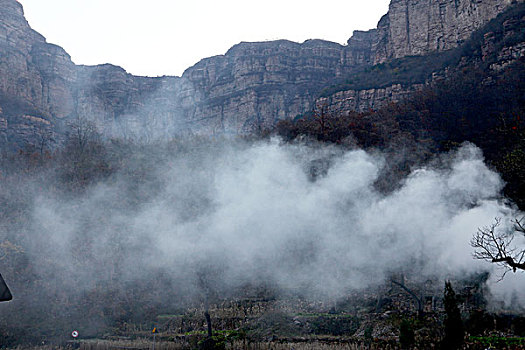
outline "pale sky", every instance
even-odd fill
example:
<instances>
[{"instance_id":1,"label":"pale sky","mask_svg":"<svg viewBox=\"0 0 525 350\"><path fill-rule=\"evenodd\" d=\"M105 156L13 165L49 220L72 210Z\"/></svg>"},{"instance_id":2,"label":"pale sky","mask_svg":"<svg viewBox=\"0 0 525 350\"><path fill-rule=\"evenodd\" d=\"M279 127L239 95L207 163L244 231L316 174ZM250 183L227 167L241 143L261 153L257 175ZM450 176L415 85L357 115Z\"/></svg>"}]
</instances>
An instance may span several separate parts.
<instances>
[{"instance_id":1,"label":"pale sky","mask_svg":"<svg viewBox=\"0 0 525 350\"><path fill-rule=\"evenodd\" d=\"M302 42L308 39L323 39L345 44L354 30L366 30L375 27L381 16L387 12L389 0L326 0L322 1L302 0L273 0L257 1L235 0L19 0L24 6L26 17L33 29L46 37L48 42L62 46L71 56L76 64L95 64L110 63L121 66L132 74L153 76L162 75L181 75L184 70L206 57L224 54L231 46L242 41L261 41L283 39Z\"/></svg>"}]
</instances>

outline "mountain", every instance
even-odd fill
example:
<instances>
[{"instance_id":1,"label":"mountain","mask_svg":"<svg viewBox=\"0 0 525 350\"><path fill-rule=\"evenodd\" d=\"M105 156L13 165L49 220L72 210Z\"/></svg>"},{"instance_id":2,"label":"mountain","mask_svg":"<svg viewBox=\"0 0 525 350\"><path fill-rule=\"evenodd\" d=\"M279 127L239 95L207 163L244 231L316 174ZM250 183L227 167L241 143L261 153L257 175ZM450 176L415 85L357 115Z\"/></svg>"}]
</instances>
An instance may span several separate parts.
<instances>
[{"instance_id":1,"label":"mountain","mask_svg":"<svg viewBox=\"0 0 525 350\"><path fill-rule=\"evenodd\" d=\"M507 7L494 18L475 29L457 32L455 38L469 37L465 39L450 41L442 49L435 41L428 41L430 37L441 37L429 30L426 38L418 43L415 39L407 39L392 47L408 47L408 43L412 43L412 47L426 47L424 54L404 54L396 56L396 50L389 50L390 54L388 59L375 55L370 65L353 72L342 79L335 80L321 92L316 104L330 107L332 111L361 111L376 110L385 106L390 102L399 102L428 86L447 78L455 71L476 68L481 70L486 79L493 79L489 76L496 74L503 74L512 63L525 58L525 38L524 17L525 7L523 2L516 2ZM426 28L436 27L429 25L430 19L426 23ZM458 28L451 25L451 32ZM390 21L384 17L380 22ZM373 35L377 37L377 32L371 31Z\"/></svg>"},{"instance_id":2,"label":"mountain","mask_svg":"<svg viewBox=\"0 0 525 350\"><path fill-rule=\"evenodd\" d=\"M432 0L428 1L414 0L391 0L388 13L379 21L373 42L372 58L374 63L381 63L391 59L414 55L423 55L433 52L448 50L456 47L469 38L473 31L479 28L507 8L511 1L489 0Z\"/></svg>"},{"instance_id":3,"label":"mountain","mask_svg":"<svg viewBox=\"0 0 525 350\"><path fill-rule=\"evenodd\" d=\"M186 70L181 77L159 77L155 78L134 76L119 67L111 65L87 66L75 65L65 50L47 42L43 36L31 29L24 16L22 5L15 0L0 0L0 144L15 148L38 143L47 138L60 142L71 123L80 118L93 121L104 136L143 139L170 138L178 134L244 134L274 125L276 121L295 117L311 110L326 88L360 74L371 66L414 55L427 55L439 52L447 52L460 45L476 30L494 18L512 3L508 0L392 0L387 14L380 20L377 28L366 32L356 31L345 46L321 40L309 40L303 43L296 43L285 40L253 43L244 42L234 46L224 55L206 58ZM399 83L377 89L348 89L343 93L345 101L358 99L360 103L346 104L345 108L361 109L374 108L388 100L401 98L417 88L416 83L406 87Z\"/></svg>"}]
</instances>

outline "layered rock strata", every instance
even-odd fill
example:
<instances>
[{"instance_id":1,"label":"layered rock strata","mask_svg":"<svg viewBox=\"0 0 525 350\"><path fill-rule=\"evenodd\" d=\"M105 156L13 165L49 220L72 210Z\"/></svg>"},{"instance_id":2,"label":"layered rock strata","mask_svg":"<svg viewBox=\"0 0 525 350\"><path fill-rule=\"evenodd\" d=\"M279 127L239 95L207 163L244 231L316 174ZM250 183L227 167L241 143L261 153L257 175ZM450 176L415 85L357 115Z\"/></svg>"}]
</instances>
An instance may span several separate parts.
<instances>
[{"instance_id":1,"label":"layered rock strata","mask_svg":"<svg viewBox=\"0 0 525 350\"><path fill-rule=\"evenodd\" d=\"M471 36L473 31L479 28L502 12L511 4L511 0L392 0L389 6L389 11L379 22L372 45L372 63L380 63L390 59L413 55L422 55L432 52L448 50L458 46Z\"/></svg>"},{"instance_id":2,"label":"layered rock strata","mask_svg":"<svg viewBox=\"0 0 525 350\"><path fill-rule=\"evenodd\" d=\"M456 47L475 30L505 9L511 0L392 0L389 11L380 21L377 29L365 32L356 30L346 46L320 40L310 40L301 44L283 40L257 43L241 43L233 47L224 55L207 58L187 69L181 77L139 77L128 74L122 68L110 65L90 66L77 66L61 47L47 43L44 37L31 29L24 16L22 6L15 0L0 0L0 143L19 146L41 142L44 134L59 142L67 130L69 124L80 118L92 120L103 134L109 137L122 137L146 140L160 138L169 138L181 133L226 134L249 133L272 125L279 119L292 118L311 109L323 88L340 78L349 76L360 67L408 55L418 55ZM388 88L341 92L332 99L346 108L361 110L378 107L384 102L401 98L418 87L404 87L394 85ZM521 53L521 48L517 47L511 50Z\"/></svg>"}]
</instances>

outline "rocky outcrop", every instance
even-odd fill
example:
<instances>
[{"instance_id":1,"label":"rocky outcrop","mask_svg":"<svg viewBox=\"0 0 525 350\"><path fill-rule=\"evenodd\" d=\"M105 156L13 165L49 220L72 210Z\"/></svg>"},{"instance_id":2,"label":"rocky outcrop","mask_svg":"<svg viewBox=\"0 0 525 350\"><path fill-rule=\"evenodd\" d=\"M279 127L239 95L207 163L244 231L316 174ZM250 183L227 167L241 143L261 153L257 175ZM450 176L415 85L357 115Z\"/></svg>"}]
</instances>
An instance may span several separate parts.
<instances>
[{"instance_id":1,"label":"rocky outcrop","mask_svg":"<svg viewBox=\"0 0 525 350\"><path fill-rule=\"evenodd\" d=\"M186 71L181 78L187 87L183 92L183 104L186 111L186 121L192 125L198 125L209 132L243 133L272 125L277 120L295 116L308 110L322 87L336 77L340 76L350 70L352 66L345 61L345 48L339 44L318 40L310 40L302 44L286 41L280 41L261 43L242 43L235 46L224 55L204 60Z\"/></svg>"},{"instance_id":2,"label":"rocky outcrop","mask_svg":"<svg viewBox=\"0 0 525 350\"><path fill-rule=\"evenodd\" d=\"M303 113L308 110L322 88L334 78L348 73L361 58L345 55L346 47L335 43L319 40L310 40L302 44L286 41L255 43L241 43L231 48L226 54L205 59L185 71L182 77L169 77L153 78L132 76L123 69L112 65L90 66L76 66L64 50L46 42L45 38L32 30L24 18L21 5L16 0L0 0L1 18L0 25L3 41L0 47L4 60L0 62L0 102L2 123L6 125L0 135L4 142L15 142L20 146L25 142L36 143L41 132L55 132L53 138L58 140L67 128L67 124L78 118L92 120L105 136L146 139L167 138L186 132L207 134L222 133L236 134L250 132L272 125L277 120ZM27 123L29 116L48 123Z\"/></svg>"},{"instance_id":3,"label":"rocky outcrop","mask_svg":"<svg viewBox=\"0 0 525 350\"><path fill-rule=\"evenodd\" d=\"M456 47L469 38L472 33L502 12L511 4L511 0L391 0L388 13L379 21L372 47L372 63L379 63L392 59L412 55L422 55L432 52L448 50Z\"/></svg>"},{"instance_id":4,"label":"rocky outcrop","mask_svg":"<svg viewBox=\"0 0 525 350\"><path fill-rule=\"evenodd\" d=\"M382 88L375 88L359 90L347 90L341 91L327 97L319 98L316 105L326 105L330 106L330 110L337 113L341 113L341 111L352 111L365 112L369 110L377 110L391 102L399 102L413 94L414 92L419 91L424 87L424 84L415 84L407 86L400 84L394 84L390 86Z\"/></svg>"},{"instance_id":5,"label":"rocky outcrop","mask_svg":"<svg viewBox=\"0 0 525 350\"><path fill-rule=\"evenodd\" d=\"M31 29L24 17L22 6L15 0L0 0L0 143L21 146L28 143L37 144L44 134L59 142L67 129L67 125L78 118L92 120L105 136L143 139L168 138L181 133L228 134L248 133L273 125L277 120L294 117L311 109L323 88L367 65L399 57L449 49L456 46L468 37L470 33L495 16L509 4L509 0L392 0L388 14L381 19L377 29L365 32L356 30L346 46L320 40L310 40L301 44L283 40L257 43L241 43L233 47L224 55L207 58L187 69L181 77L139 77L128 74L124 69L112 65L90 66L76 66L63 48L47 43L44 37ZM384 88L341 92L330 99L340 107L361 110L378 107L384 103L402 98L418 87L394 84ZM522 54L522 48L514 47L506 56Z\"/></svg>"},{"instance_id":6,"label":"rocky outcrop","mask_svg":"<svg viewBox=\"0 0 525 350\"><path fill-rule=\"evenodd\" d=\"M522 23L525 23L525 17L518 19L510 19L503 22L503 33L499 33L503 36L503 40L514 42L509 45L505 45L498 51L496 47L501 38L497 38L496 32L489 32L484 35L484 43L481 49L483 61L491 62L490 68L496 71L500 71L515 61L525 57L525 42L515 42L516 40L512 40L511 38L523 32Z\"/></svg>"},{"instance_id":7,"label":"rocky outcrop","mask_svg":"<svg viewBox=\"0 0 525 350\"><path fill-rule=\"evenodd\" d=\"M420 1L416 6L409 6L412 1L392 1L389 13L382 18L376 30L358 34L365 39L359 46L369 55L371 64L407 56L443 52L456 47L468 39L472 32L486 24L499 13L490 11L500 11L506 9L509 2L486 1L464 2L458 0L453 2L454 16L450 14L451 2L447 1L436 2L430 1L424 2L428 5L440 5L440 13L449 15L441 15L440 27L431 23L436 9L431 6L425 8ZM450 67L434 71L423 82L410 84L392 83L391 85L360 89L345 89L318 99L316 104L329 105L333 111L364 111L381 108L390 102L398 102L420 90L426 85L445 78ZM524 17L509 16L512 18L500 22L497 26L484 34L482 42L474 45L479 45L480 57L462 57L460 66L478 64L482 61L490 64L490 70L501 71L514 62L525 57L525 42L516 39L523 31ZM412 26L416 28L427 28L424 32L426 36L411 36L406 34L413 32ZM401 25L400 14L404 11L408 17L417 19L407 22L404 30ZM424 17L425 21L420 20Z\"/></svg>"},{"instance_id":8,"label":"rocky outcrop","mask_svg":"<svg viewBox=\"0 0 525 350\"><path fill-rule=\"evenodd\" d=\"M24 17L22 6L16 1L0 1L0 143L6 143L11 141L20 143L25 140L36 140L40 131L50 129L55 130L55 125L51 120L65 117L74 104L72 84L75 80L75 67L67 53L60 47L46 43L45 38L31 29Z\"/></svg>"},{"instance_id":9,"label":"rocky outcrop","mask_svg":"<svg viewBox=\"0 0 525 350\"><path fill-rule=\"evenodd\" d=\"M352 36L347 42L347 49L345 52L345 59L351 64L369 64L372 62L373 48L373 44L377 37L377 29L366 31L354 31Z\"/></svg>"}]
</instances>

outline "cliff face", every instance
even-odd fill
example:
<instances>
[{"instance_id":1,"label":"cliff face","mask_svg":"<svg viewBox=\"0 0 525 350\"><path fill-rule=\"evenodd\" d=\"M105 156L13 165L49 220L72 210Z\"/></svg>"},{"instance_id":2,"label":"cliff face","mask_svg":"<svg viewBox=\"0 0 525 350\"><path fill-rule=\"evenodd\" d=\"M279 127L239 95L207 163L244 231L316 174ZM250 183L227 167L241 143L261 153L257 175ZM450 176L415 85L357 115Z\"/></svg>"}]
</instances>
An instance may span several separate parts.
<instances>
[{"instance_id":1,"label":"cliff face","mask_svg":"<svg viewBox=\"0 0 525 350\"><path fill-rule=\"evenodd\" d=\"M503 11L510 4L512 0L392 0L389 6L389 11L379 22L372 45L372 57L373 63L380 63L390 59L413 55L421 55L437 51L442 51L457 47L468 38L476 30Z\"/></svg>"},{"instance_id":2,"label":"cliff face","mask_svg":"<svg viewBox=\"0 0 525 350\"><path fill-rule=\"evenodd\" d=\"M30 29L28 24L24 17L22 7L17 1L0 1L0 138L0 142L6 142L11 135L18 135L17 139L26 139L35 133L35 130L52 129L51 117L60 118L65 116L65 110L73 104L71 82L75 80L75 70L69 56L64 50L54 45L45 44L45 38Z\"/></svg>"},{"instance_id":3,"label":"cliff face","mask_svg":"<svg viewBox=\"0 0 525 350\"><path fill-rule=\"evenodd\" d=\"M364 112L370 110L375 110L380 108L391 102L398 102L408 97L412 94L422 89L425 84L414 84L406 87L400 84L394 84L390 86L382 88L375 88L359 90L347 90L338 92L330 96L317 99L317 105L326 105L330 106L330 110L334 112L347 111L353 111Z\"/></svg>"},{"instance_id":4,"label":"cliff face","mask_svg":"<svg viewBox=\"0 0 525 350\"><path fill-rule=\"evenodd\" d=\"M235 46L224 55L204 60L186 71L181 78L187 87L183 93L186 121L192 125L198 125L210 132L242 133L256 130L261 127L270 126L276 121L288 117L293 117L308 110L321 88L331 80L349 71L354 63L351 57L345 57L345 48L339 44L318 40L312 40L301 44L285 41L258 43L242 43Z\"/></svg>"},{"instance_id":5,"label":"cliff face","mask_svg":"<svg viewBox=\"0 0 525 350\"><path fill-rule=\"evenodd\" d=\"M112 137L127 137L143 139L166 138L185 132L209 134L220 133L233 134L251 132L271 125L280 119L291 118L310 110L322 89L338 78L349 76L360 67L399 57L449 49L456 46L476 29L498 14L508 5L510 0L392 0L388 14L381 19L377 29L365 32L356 31L346 46L320 40L311 40L301 44L283 40L259 43L241 43L231 48L226 54L205 59L185 71L182 77L168 77L152 78L132 76L119 67L108 65L90 67L75 65L61 47L47 43L44 37L32 30L24 17L22 6L15 0L0 0L0 144L23 146L28 143L36 144L42 141L42 134L59 141L63 136L68 124L78 118L91 119L103 134ZM360 110L378 107L380 103L400 98L414 89L395 85L389 88L341 92L338 97L345 101L345 107Z\"/></svg>"},{"instance_id":6,"label":"cliff face","mask_svg":"<svg viewBox=\"0 0 525 350\"><path fill-rule=\"evenodd\" d=\"M77 104L72 114L88 118L97 114L96 124L106 135L147 139L162 137L168 138L181 133L222 134L234 134L252 132L271 125L277 120L302 113L309 109L321 88L332 79L351 67L343 57L344 47L338 44L315 40L299 44L287 41L280 41L264 43L241 43L230 49L226 54L205 59L185 71L182 77L147 78L131 76L121 69L113 66L81 67L77 68Z\"/></svg>"},{"instance_id":7,"label":"cliff face","mask_svg":"<svg viewBox=\"0 0 525 350\"><path fill-rule=\"evenodd\" d=\"M21 5L16 0L0 0L0 50L2 59L0 63L0 141L22 145L26 142L37 143L42 133L50 134L59 141L68 124L78 118L91 119L103 134L112 137L129 137L143 139L171 137L179 133L246 133L272 124L279 119L297 115L308 110L322 87L334 78L346 73L363 59L345 54L347 48L338 44L314 39L301 44L285 41L237 44L224 55L205 59L190 68L180 77L149 78L132 76L119 67L108 65L90 67L74 65L67 53L59 47L46 42L45 38L32 30L24 17Z\"/></svg>"},{"instance_id":8,"label":"cliff face","mask_svg":"<svg viewBox=\"0 0 525 350\"><path fill-rule=\"evenodd\" d=\"M335 92L318 99L316 103L331 106L332 111L366 111L370 109L378 109L390 102L398 102L410 96L435 81L440 81L447 78L449 71L466 68L470 66L485 67L487 75L500 72L516 61L525 59L525 43L523 39L525 4L521 3L493 21L473 38L469 38L466 45L455 50L443 50L435 49L432 56L416 56L406 57L402 60L390 61L386 64L374 66L370 71L376 70L381 73L376 74L377 81L373 81L374 75L369 76L363 75L354 79L364 85L368 84L376 87L360 88L336 88ZM428 75L417 82L398 82L404 78L395 75L400 71L411 71L406 67L414 67L428 65L426 69ZM447 61L447 57L457 57L461 58L451 59L448 65L440 67L439 62ZM392 82L385 85L381 76L390 78ZM432 61L439 63L432 65ZM412 77L409 81L416 79Z\"/></svg>"},{"instance_id":9,"label":"cliff face","mask_svg":"<svg viewBox=\"0 0 525 350\"><path fill-rule=\"evenodd\" d=\"M169 138L181 133L228 133L233 134L250 132L272 125L276 120L300 114L308 110L322 87L336 77L346 73L363 59L347 55L345 46L325 41L313 40L300 44L288 41L256 43L242 43L233 47L224 55L204 59L186 71L182 77L149 78L132 76L119 67L108 65L90 67L74 65L67 53L59 47L46 42L45 38L31 29L24 17L21 5L14 0L0 0L0 32L2 60L0 64L0 141L22 145L26 142L36 144L44 132L59 141L68 124L78 118L92 120L103 134L110 137L129 137L139 139Z\"/></svg>"},{"instance_id":10,"label":"cliff face","mask_svg":"<svg viewBox=\"0 0 525 350\"><path fill-rule=\"evenodd\" d=\"M154 78L136 77L126 73L122 68L110 65L105 65L90 67L75 65L68 54L60 47L47 43L44 37L31 29L24 17L22 5L14 0L0 0L0 144L18 147L54 140L60 142L63 137L68 125L80 117L94 121L102 133L108 136L143 137L151 137L153 127L157 138L161 134L173 132L176 125L174 116L178 111L171 99L178 78ZM155 112L155 118L151 117Z\"/></svg>"}]
</instances>

